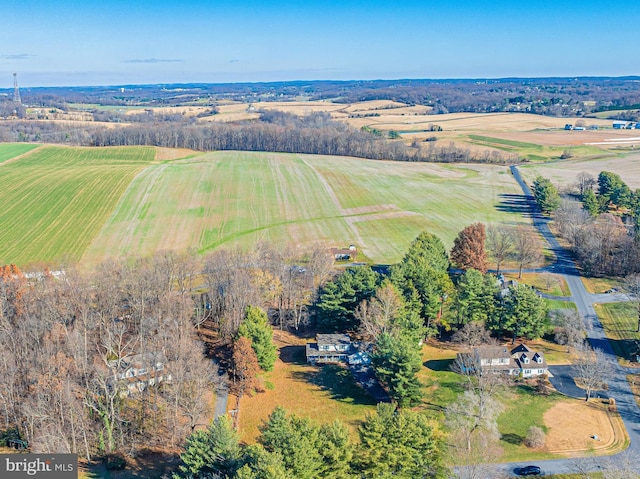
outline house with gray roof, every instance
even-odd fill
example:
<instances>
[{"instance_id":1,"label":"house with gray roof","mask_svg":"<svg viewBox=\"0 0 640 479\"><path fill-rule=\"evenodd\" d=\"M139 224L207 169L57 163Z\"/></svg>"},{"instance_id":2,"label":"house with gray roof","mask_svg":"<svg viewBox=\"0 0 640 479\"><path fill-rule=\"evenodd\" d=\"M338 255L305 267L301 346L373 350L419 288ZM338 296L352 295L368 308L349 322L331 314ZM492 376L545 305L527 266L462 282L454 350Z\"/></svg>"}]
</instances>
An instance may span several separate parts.
<instances>
[{"instance_id":1,"label":"house with gray roof","mask_svg":"<svg viewBox=\"0 0 640 479\"><path fill-rule=\"evenodd\" d=\"M510 376L517 376L528 378L548 374L548 366L542 352L530 350L526 345L521 344L510 350L505 346L480 346L472 348L471 351L459 353L456 363L459 369L464 373L473 371L479 367L484 372L504 373Z\"/></svg>"},{"instance_id":2,"label":"house with gray roof","mask_svg":"<svg viewBox=\"0 0 640 479\"><path fill-rule=\"evenodd\" d=\"M355 352L355 348L351 341L350 337L346 334L316 334L316 343L307 343L306 348L306 354L307 362L314 364L318 364L347 362L349 356Z\"/></svg>"}]
</instances>

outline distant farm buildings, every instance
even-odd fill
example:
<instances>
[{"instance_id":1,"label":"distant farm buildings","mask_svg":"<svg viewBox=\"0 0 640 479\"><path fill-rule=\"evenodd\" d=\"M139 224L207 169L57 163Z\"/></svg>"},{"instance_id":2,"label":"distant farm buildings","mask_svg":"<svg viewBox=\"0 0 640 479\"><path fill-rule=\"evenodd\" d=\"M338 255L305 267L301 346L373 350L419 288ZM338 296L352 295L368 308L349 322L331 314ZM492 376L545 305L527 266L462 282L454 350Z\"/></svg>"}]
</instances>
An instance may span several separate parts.
<instances>
[{"instance_id":1,"label":"distant farm buildings","mask_svg":"<svg viewBox=\"0 0 640 479\"><path fill-rule=\"evenodd\" d=\"M613 129L640 129L640 124L639 122L629 121L614 121L612 125Z\"/></svg>"},{"instance_id":2,"label":"distant farm buildings","mask_svg":"<svg viewBox=\"0 0 640 479\"><path fill-rule=\"evenodd\" d=\"M352 244L347 248L331 248L330 252L336 261L355 261L357 256L357 250L356 246Z\"/></svg>"}]
</instances>

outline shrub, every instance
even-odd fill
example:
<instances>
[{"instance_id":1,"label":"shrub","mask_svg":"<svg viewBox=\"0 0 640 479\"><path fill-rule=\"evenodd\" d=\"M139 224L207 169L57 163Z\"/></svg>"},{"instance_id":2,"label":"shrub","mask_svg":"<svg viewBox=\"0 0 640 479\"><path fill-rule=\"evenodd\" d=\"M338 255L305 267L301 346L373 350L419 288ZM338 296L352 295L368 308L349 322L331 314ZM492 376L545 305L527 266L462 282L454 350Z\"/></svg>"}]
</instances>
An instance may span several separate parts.
<instances>
[{"instance_id":1,"label":"shrub","mask_svg":"<svg viewBox=\"0 0 640 479\"><path fill-rule=\"evenodd\" d=\"M546 438L545 432L539 427L535 426L531 426L528 431L527 436L524 441L526 446L532 448L539 448L544 446Z\"/></svg>"},{"instance_id":2,"label":"shrub","mask_svg":"<svg viewBox=\"0 0 640 479\"><path fill-rule=\"evenodd\" d=\"M537 379L535 389L536 393L542 395L546 396L550 394L550 390L548 382L546 375L543 375L543 376Z\"/></svg>"}]
</instances>

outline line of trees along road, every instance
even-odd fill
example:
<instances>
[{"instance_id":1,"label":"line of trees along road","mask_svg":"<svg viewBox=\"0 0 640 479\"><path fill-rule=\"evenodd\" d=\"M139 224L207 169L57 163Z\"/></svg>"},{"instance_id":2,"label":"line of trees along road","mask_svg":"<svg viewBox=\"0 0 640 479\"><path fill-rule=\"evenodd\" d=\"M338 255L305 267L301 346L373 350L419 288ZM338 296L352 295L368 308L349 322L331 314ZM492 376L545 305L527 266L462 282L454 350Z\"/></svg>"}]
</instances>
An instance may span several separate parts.
<instances>
[{"instance_id":1,"label":"line of trees along road","mask_svg":"<svg viewBox=\"0 0 640 479\"><path fill-rule=\"evenodd\" d=\"M565 196L554 211L552 218L559 234L568 244L586 274L594 276L608 275L621 277L640 272L640 240L638 222L640 215L640 189L632 191L617 174L603 171L596 178L587 173L581 173L577 176L575 184L579 201L569 195Z\"/></svg>"}]
</instances>

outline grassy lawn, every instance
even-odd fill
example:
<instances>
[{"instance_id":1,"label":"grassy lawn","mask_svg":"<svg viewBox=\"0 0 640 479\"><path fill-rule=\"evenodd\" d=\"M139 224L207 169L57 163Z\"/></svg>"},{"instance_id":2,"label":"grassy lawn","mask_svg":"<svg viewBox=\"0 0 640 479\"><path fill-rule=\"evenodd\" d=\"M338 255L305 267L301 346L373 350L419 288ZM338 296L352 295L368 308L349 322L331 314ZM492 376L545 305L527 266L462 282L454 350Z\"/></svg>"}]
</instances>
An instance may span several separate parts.
<instances>
[{"instance_id":1,"label":"grassy lawn","mask_svg":"<svg viewBox=\"0 0 640 479\"><path fill-rule=\"evenodd\" d=\"M419 371L418 376L423 385L423 402L420 408L426 411L431 415L442 418L445 407L455 400L458 394L464 392L464 380L460 375L451 371L450 367L456 356L456 350L448 349L446 345L434 342L429 342L424 345L422 350L423 368Z\"/></svg>"},{"instance_id":2,"label":"grassy lawn","mask_svg":"<svg viewBox=\"0 0 640 479\"><path fill-rule=\"evenodd\" d=\"M57 146L45 146L16 161L7 163L0 168L0 203L4 206L0 212L0 264L13 263L23 266L36 262L45 262L67 260L76 262L100 230L136 174L153 160L154 149L147 147L103 148L73 148Z\"/></svg>"},{"instance_id":3,"label":"grassy lawn","mask_svg":"<svg viewBox=\"0 0 640 479\"><path fill-rule=\"evenodd\" d=\"M616 354L621 360L628 361L632 353L636 352L636 341L640 341L640 333L637 332L637 327L638 317L636 308L631 303L616 303L595 305L596 312L604 328L605 334L609 339L613 349Z\"/></svg>"},{"instance_id":4,"label":"grassy lawn","mask_svg":"<svg viewBox=\"0 0 640 479\"><path fill-rule=\"evenodd\" d=\"M576 310L577 308L574 302L551 299L543 298L549 310L566 309Z\"/></svg>"},{"instance_id":5,"label":"grassy lawn","mask_svg":"<svg viewBox=\"0 0 640 479\"><path fill-rule=\"evenodd\" d=\"M531 450L525 446L523 442L530 427L535 426L542 427L543 431L547 429L543 417L544 413L559 401L567 400L564 396L557 394L551 394L547 396L537 395L530 386L519 386L508 389L502 399L505 409L498 419L498 427L502 437L499 444L503 449L504 453L500 460L505 462L512 461L543 459L555 457L548 452Z\"/></svg>"},{"instance_id":6,"label":"grassy lawn","mask_svg":"<svg viewBox=\"0 0 640 479\"><path fill-rule=\"evenodd\" d=\"M589 293L596 294L600 294L612 288L619 288L621 283L617 280L610 278L598 278L586 277L582 276L581 279L585 287Z\"/></svg>"},{"instance_id":7,"label":"grassy lawn","mask_svg":"<svg viewBox=\"0 0 640 479\"><path fill-rule=\"evenodd\" d=\"M550 295L567 297L571 295L571 293L565 279L561 276L555 274L551 274L548 276L538 273L523 273L522 278L517 279L517 274L511 273L504 276L515 279L519 282L533 287L542 292Z\"/></svg>"},{"instance_id":8,"label":"grassy lawn","mask_svg":"<svg viewBox=\"0 0 640 479\"><path fill-rule=\"evenodd\" d=\"M240 429L242 440L248 443L254 442L259 434L258 428L277 406L282 406L290 413L309 418L316 423L326 423L337 419L343 422L350 429L353 440L357 439L357 429L367 414L375 411L375 402L354 380L350 371L341 366L330 365L322 366L313 366L306 363L304 345L307 340L277 331L277 343L280 348L280 358L276 363L273 371L264 375L265 384L269 386L265 391L242 399L240 414ZM235 399L230 399L230 408L235 406Z\"/></svg>"}]
</instances>

